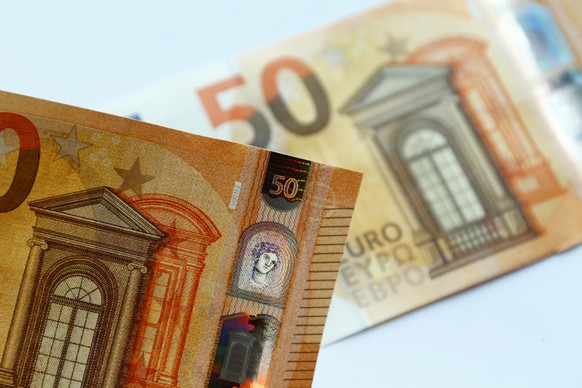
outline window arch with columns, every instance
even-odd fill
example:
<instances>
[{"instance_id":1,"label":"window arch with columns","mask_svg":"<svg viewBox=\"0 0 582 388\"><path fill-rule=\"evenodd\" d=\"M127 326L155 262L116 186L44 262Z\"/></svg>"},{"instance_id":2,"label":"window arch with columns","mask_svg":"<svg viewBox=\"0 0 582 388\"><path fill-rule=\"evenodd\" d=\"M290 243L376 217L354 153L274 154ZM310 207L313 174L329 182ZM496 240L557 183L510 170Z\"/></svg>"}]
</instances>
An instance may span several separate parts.
<instances>
[{"instance_id":1,"label":"window arch with columns","mask_svg":"<svg viewBox=\"0 0 582 388\"><path fill-rule=\"evenodd\" d=\"M424 122L411 130L403 130L399 137L398 150L401 159L419 195L424 201L437 225L444 231L449 231L463 227L484 218L486 214L486 205L481 199L461 155L457 150L453 140L436 123Z\"/></svg>"},{"instance_id":2,"label":"window arch with columns","mask_svg":"<svg viewBox=\"0 0 582 388\"><path fill-rule=\"evenodd\" d=\"M145 295L137 336L128 371L127 383L136 386L174 387L177 383L180 364L185 345L199 282L204 270L208 247L221 237L220 231L209 217L201 210L185 200L172 196L161 194L147 194L128 200L161 229L167 233L167 239L156 253Z\"/></svg>"},{"instance_id":3,"label":"window arch with columns","mask_svg":"<svg viewBox=\"0 0 582 388\"><path fill-rule=\"evenodd\" d=\"M549 200L563 194L563 188L552 170L549 162L539 148L524 122L499 76L497 70L488 57L486 43L477 40L464 38L445 38L430 43L417 50L407 58L406 64L443 65L452 69L451 83L459 96L464 110L474 125L488 151L498 167L511 190L523 204L534 229L541 230L531 209L535 204ZM528 186L527 182L537 183Z\"/></svg>"},{"instance_id":4,"label":"window arch with columns","mask_svg":"<svg viewBox=\"0 0 582 388\"><path fill-rule=\"evenodd\" d=\"M31 341L34 351L30 353L27 363L30 367L29 384L33 386L52 387L78 387L89 386L94 383L99 366L103 363L104 352L109 336L110 323L118 297L114 276L107 267L86 256L69 256L54 265L41 280L38 298L40 302L35 309L39 312L30 324L35 334Z\"/></svg>"}]
</instances>

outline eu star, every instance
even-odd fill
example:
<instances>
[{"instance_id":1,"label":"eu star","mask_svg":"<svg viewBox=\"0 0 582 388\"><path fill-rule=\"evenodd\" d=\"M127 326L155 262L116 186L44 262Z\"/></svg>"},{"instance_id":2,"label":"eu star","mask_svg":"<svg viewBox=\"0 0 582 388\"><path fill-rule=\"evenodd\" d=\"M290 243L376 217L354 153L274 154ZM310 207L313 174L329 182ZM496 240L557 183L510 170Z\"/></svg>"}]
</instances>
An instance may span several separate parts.
<instances>
[{"instance_id":1,"label":"eu star","mask_svg":"<svg viewBox=\"0 0 582 388\"><path fill-rule=\"evenodd\" d=\"M345 50L343 47L339 47L329 42L326 42L322 53L329 66L332 68L342 68L348 65Z\"/></svg>"},{"instance_id":2,"label":"eu star","mask_svg":"<svg viewBox=\"0 0 582 388\"><path fill-rule=\"evenodd\" d=\"M393 34L388 34L387 39L387 43L381 47L383 50L387 51L390 56L392 61L396 61L400 56L404 56L409 53L407 48L408 42L408 38L398 38L392 35Z\"/></svg>"},{"instance_id":3,"label":"eu star","mask_svg":"<svg viewBox=\"0 0 582 388\"><path fill-rule=\"evenodd\" d=\"M17 146L13 146L6 144L5 140L4 131L0 132L0 162L5 168L7 164L6 159L6 154L10 153L19 149L19 147Z\"/></svg>"},{"instance_id":4,"label":"eu star","mask_svg":"<svg viewBox=\"0 0 582 388\"><path fill-rule=\"evenodd\" d=\"M58 143L60 147L59 151L54 160L55 161L64 157L68 157L76 164L80 167L79 156L79 152L84 149L92 146L92 144L83 142L77 139L77 130L75 125L72 129L66 138L52 135L51 137Z\"/></svg>"},{"instance_id":5,"label":"eu star","mask_svg":"<svg viewBox=\"0 0 582 388\"><path fill-rule=\"evenodd\" d=\"M119 168L115 168L116 171L121 178L122 178L122 182L119 188L122 192L126 191L131 189L136 195L141 196L142 194L142 185L154 179L154 176L147 175L142 173L140 163L139 156L134 162L132 166L129 170Z\"/></svg>"}]
</instances>

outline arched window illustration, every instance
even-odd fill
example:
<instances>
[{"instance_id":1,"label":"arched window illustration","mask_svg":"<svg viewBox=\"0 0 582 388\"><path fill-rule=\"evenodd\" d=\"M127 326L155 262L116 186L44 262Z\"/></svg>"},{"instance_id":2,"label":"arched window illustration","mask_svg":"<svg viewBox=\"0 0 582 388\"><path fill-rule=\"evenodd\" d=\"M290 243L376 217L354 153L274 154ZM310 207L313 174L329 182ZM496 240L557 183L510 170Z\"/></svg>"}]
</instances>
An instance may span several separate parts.
<instances>
[{"instance_id":1,"label":"arched window illustration","mask_svg":"<svg viewBox=\"0 0 582 388\"><path fill-rule=\"evenodd\" d=\"M45 320L39 349L34 365L34 369L31 386L36 387L82 387L86 376L87 371L102 308L102 293L100 287L89 277L82 275L74 275L66 278L58 283L50 296L48 314Z\"/></svg>"},{"instance_id":2,"label":"arched window illustration","mask_svg":"<svg viewBox=\"0 0 582 388\"><path fill-rule=\"evenodd\" d=\"M530 132L526 124L516 108L511 96L502 81L495 65L488 56L488 45L478 40L463 38L447 38L432 42L416 50L408 59L411 72L418 72L429 64L433 66L442 66L451 70L448 81L454 94L460 98L458 107L463 113L463 117L469 119L469 124L479 134L485 148L499 167L500 174L519 201L523 204L534 230L541 231L531 208L539 203L549 200L563 194L563 189L544 154ZM452 133L455 119L451 116L447 126L447 133ZM435 93L432 98L436 101L445 101L440 94ZM399 99L398 94L393 94L393 99Z\"/></svg>"},{"instance_id":3,"label":"arched window illustration","mask_svg":"<svg viewBox=\"0 0 582 388\"><path fill-rule=\"evenodd\" d=\"M138 314L141 308L148 278L146 272L166 234L126 201L106 186L32 201L29 205L39 221L50 216L51 225L34 231L33 238L27 242L30 249L4 351L0 376L0 385L15 387L89 387L118 386L124 379L124 368L129 360Z\"/></svg>"},{"instance_id":4,"label":"arched window illustration","mask_svg":"<svg viewBox=\"0 0 582 388\"><path fill-rule=\"evenodd\" d=\"M168 235L167 239L158 250L151 271L151 277L145 292L142 312L126 380L127 386L138 386L175 387L178 380L178 374L200 278L205 267L206 249L220 237L220 232L209 217L197 207L179 198L161 194L141 195L131 203Z\"/></svg>"},{"instance_id":5,"label":"arched window illustration","mask_svg":"<svg viewBox=\"0 0 582 388\"><path fill-rule=\"evenodd\" d=\"M561 185L519 114L487 54L488 46L482 42L463 38L452 38L432 42L416 50L404 64L390 64L382 67L355 93L342 110L354 117L358 126L371 137L371 145L380 152L379 159L388 169L383 171L400 187L394 193L402 199L404 217L408 220L415 243L430 266L430 276L435 277L530 238L538 232L533 206L564 194Z\"/></svg>"},{"instance_id":6,"label":"arched window illustration","mask_svg":"<svg viewBox=\"0 0 582 388\"><path fill-rule=\"evenodd\" d=\"M419 193L432 214L436 222L442 230L447 232L468 225L485 217L485 210L459 158L450 142L440 131L430 128L421 128L404 134L404 138L400 144L400 154Z\"/></svg>"}]
</instances>

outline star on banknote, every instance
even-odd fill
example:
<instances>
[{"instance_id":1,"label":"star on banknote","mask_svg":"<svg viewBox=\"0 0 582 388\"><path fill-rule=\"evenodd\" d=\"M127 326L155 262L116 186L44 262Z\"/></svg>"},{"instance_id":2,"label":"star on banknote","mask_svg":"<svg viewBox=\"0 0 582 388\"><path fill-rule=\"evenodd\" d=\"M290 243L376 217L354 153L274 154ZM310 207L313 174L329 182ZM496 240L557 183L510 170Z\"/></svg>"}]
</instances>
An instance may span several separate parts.
<instances>
[{"instance_id":1,"label":"star on banknote","mask_svg":"<svg viewBox=\"0 0 582 388\"><path fill-rule=\"evenodd\" d=\"M0 135L0 163L5 167L7 166L6 157L6 155L14 151L18 150L19 147L6 144L5 136L5 132L1 132Z\"/></svg>"},{"instance_id":2,"label":"star on banknote","mask_svg":"<svg viewBox=\"0 0 582 388\"><path fill-rule=\"evenodd\" d=\"M121 184L119 189L122 191L132 190L136 195L142 195L142 185L156 178L149 175L143 174L141 170L140 161L139 156L134 162L130 169L115 168L116 172L120 175L123 180Z\"/></svg>"},{"instance_id":3,"label":"star on banknote","mask_svg":"<svg viewBox=\"0 0 582 388\"><path fill-rule=\"evenodd\" d=\"M57 142L60 147L59 151L54 160L57 160L65 157L69 157L77 166L80 166L79 156L79 152L84 149L89 147L93 144L82 142L77 139L77 129L74 125L71 131L65 138L53 135L52 138Z\"/></svg>"},{"instance_id":4,"label":"star on banknote","mask_svg":"<svg viewBox=\"0 0 582 388\"><path fill-rule=\"evenodd\" d=\"M328 41L324 45L322 52L323 57L331 68L342 68L348 65L348 61L346 55L345 49L343 47L335 45Z\"/></svg>"},{"instance_id":5,"label":"star on banknote","mask_svg":"<svg viewBox=\"0 0 582 388\"><path fill-rule=\"evenodd\" d=\"M391 61L397 61L401 57L405 56L408 52L408 38L397 37L391 33L387 33L387 39L385 45L379 47L390 55Z\"/></svg>"}]
</instances>

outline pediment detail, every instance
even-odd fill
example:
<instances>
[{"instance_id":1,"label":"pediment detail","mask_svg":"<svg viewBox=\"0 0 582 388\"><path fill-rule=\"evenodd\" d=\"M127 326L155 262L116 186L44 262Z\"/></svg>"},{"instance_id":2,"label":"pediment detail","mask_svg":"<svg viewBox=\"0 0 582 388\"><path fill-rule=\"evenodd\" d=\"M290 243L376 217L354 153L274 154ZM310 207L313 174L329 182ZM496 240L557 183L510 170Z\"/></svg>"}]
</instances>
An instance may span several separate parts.
<instances>
[{"instance_id":1,"label":"pediment detail","mask_svg":"<svg viewBox=\"0 0 582 388\"><path fill-rule=\"evenodd\" d=\"M416 87L416 86L437 80L447 79L450 75L451 70L445 66L423 65L395 65L391 64L383 67L372 76L353 96L344 106L341 110L344 113L350 113L358 111L365 107L391 97L397 94L406 92Z\"/></svg>"},{"instance_id":2,"label":"pediment detail","mask_svg":"<svg viewBox=\"0 0 582 388\"><path fill-rule=\"evenodd\" d=\"M161 231L145 216L126 202L111 189L107 187L99 187L92 189L63 195L40 200L29 202L30 209L37 213L44 213L53 217L73 218L98 225L124 229L128 231L141 233L159 238L166 235Z\"/></svg>"}]
</instances>

